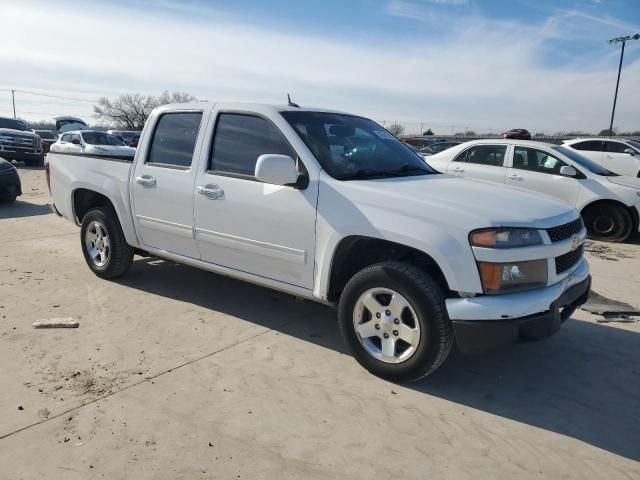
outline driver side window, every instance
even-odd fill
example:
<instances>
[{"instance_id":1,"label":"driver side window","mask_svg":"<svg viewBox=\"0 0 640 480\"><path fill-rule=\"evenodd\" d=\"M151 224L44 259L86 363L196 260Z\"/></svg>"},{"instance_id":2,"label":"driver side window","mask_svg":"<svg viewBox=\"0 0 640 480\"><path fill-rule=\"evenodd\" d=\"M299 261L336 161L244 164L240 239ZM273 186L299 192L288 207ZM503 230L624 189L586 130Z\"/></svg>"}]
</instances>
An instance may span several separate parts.
<instances>
[{"instance_id":1,"label":"driver side window","mask_svg":"<svg viewBox=\"0 0 640 480\"><path fill-rule=\"evenodd\" d=\"M567 164L554 156L544 151L532 148L516 146L514 151L513 168L522 170L535 171L535 172L559 175L561 167L567 166Z\"/></svg>"}]
</instances>

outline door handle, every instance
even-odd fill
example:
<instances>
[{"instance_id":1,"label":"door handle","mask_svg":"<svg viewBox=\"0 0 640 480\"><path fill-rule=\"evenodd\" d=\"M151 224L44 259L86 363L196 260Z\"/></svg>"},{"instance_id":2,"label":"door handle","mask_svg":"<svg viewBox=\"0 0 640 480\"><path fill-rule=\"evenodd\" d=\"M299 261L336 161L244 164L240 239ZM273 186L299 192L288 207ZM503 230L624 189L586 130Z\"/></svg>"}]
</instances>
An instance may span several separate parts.
<instances>
[{"instance_id":1,"label":"door handle","mask_svg":"<svg viewBox=\"0 0 640 480\"><path fill-rule=\"evenodd\" d=\"M509 177L510 179L520 181L524 178L516 174L514 174Z\"/></svg>"},{"instance_id":2,"label":"door handle","mask_svg":"<svg viewBox=\"0 0 640 480\"><path fill-rule=\"evenodd\" d=\"M614 158L610 155L605 155L605 158L609 159Z\"/></svg>"},{"instance_id":3,"label":"door handle","mask_svg":"<svg viewBox=\"0 0 640 480\"><path fill-rule=\"evenodd\" d=\"M149 188L156 186L156 179L148 175L142 175L144 176L140 176L136 177L136 183L140 184L142 187Z\"/></svg>"},{"instance_id":4,"label":"door handle","mask_svg":"<svg viewBox=\"0 0 640 480\"><path fill-rule=\"evenodd\" d=\"M457 167L452 170L455 172L460 173L464 173L464 169L460 168L461 167Z\"/></svg>"},{"instance_id":5,"label":"door handle","mask_svg":"<svg viewBox=\"0 0 640 480\"><path fill-rule=\"evenodd\" d=\"M224 190L215 184L208 184L203 186L201 185L197 187L197 192L202 195L209 199L213 200L220 199L224 196Z\"/></svg>"}]
</instances>

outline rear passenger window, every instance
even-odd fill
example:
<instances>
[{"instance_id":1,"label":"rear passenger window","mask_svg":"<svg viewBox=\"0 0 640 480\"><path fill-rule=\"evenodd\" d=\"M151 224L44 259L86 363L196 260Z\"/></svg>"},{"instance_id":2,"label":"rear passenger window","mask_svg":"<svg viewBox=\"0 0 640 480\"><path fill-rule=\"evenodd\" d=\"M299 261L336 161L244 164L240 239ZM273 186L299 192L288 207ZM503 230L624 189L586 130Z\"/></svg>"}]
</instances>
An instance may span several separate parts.
<instances>
[{"instance_id":1,"label":"rear passenger window","mask_svg":"<svg viewBox=\"0 0 640 480\"><path fill-rule=\"evenodd\" d=\"M585 141L583 142L579 142L572 145L572 148L583 151L602 151L602 141Z\"/></svg>"},{"instance_id":2,"label":"rear passenger window","mask_svg":"<svg viewBox=\"0 0 640 480\"><path fill-rule=\"evenodd\" d=\"M506 145L478 145L468 149L458 156L454 161L502 167L503 166L507 147Z\"/></svg>"},{"instance_id":3,"label":"rear passenger window","mask_svg":"<svg viewBox=\"0 0 640 480\"><path fill-rule=\"evenodd\" d=\"M158 121L153 134L150 151L146 163L164 166L187 168L191 166L196 141L202 117L202 112L178 112L163 114Z\"/></svg>"},{"instance_id":4,"label":"rear passenger window","mask_svg":"<svg viewBox=\"0 0 640 480\"><path fill-rule=\"evenodd\" d=\"M210 171L250 176L254 176L257 159L261 154L281 154L296 158L295 153L279 130L268 121L263 118L245 114L221 113L218 117L209 168Z\"/></svg>"},{"instance_id":5,"label":"rear passenger window","mask_svg":"<svg viewBox=\"0 0 640 480\"><path fill-rule=\"evenodd\" d=\"M70 134L66 134L62 136L62 142L70 142L71 138L71 136Z\"/></svg>"}]
</instances>

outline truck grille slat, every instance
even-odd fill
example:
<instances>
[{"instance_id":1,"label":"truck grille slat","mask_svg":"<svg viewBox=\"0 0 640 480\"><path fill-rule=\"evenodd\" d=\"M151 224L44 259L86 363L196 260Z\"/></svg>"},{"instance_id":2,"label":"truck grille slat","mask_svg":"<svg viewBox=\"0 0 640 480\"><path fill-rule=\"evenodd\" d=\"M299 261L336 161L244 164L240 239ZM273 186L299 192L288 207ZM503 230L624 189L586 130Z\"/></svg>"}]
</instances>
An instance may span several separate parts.
<instances>
[{"instance_id":1,"label":"truck grille slat","mask_svg":"<svg viewBox=\"0 0 640 480\"><path fill-rule=\"evenodd\" d=\"M555 262L556 274L560 274L568 270L578 263L581 259L583 255L584 244L579 246L576 250L569 252L555 258Z\"/></svg>"},{"instance_id":2,"label":"truck grille slat","mask_svg":"<svg viewBox=\"0 0 640 480\"><path fill-rule=\"evenodd\" d=\"M583 222L581 218L575 220L566 224L551 228L547 229L547 232L550 238L551 242L556 242L560 241L565 240L580 232L583 228Z\"/></svg>"}]
</instances>

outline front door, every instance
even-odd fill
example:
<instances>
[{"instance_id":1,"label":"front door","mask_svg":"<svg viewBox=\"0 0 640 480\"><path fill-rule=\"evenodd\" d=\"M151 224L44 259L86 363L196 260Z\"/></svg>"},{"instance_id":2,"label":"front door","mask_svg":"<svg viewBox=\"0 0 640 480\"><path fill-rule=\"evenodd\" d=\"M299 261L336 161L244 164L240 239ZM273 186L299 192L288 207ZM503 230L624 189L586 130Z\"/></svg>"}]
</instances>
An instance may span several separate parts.
<instances>
[{"instance_id":1,"label":"front door","mask_svg":"<svg viewBox=\"0 0 640 480\"><path fill-rule=\"evenodd\" d=\"M313 287L316 206L318 191L317 181L311 181L305 189L266 184L256 180L254 175L257 158L263 154L282 154L297 158L296 153L276 125L264 117L242 113L213 111L217 117L208 130L215 133L206 168L201 168L197 178L194 204L196 238L203 261L309 289Z\"/></svg>"},{"instance_id":2,"label":"front door","mask_svg":"<svg viewBox=\"0 0 640 480\"><path fill-rule=\"evenodd\" d=\"M512 167L508 169L507 184L535 191L556 197L573 207L575 207L580 187L580 182L577 178L560 175L560 168L568 165L549 153L539 149L521 146L515 146L513 156Z\"/></svg>"},{"instance_id":3,"label":"front door","mask_svg":"<svg viewBox=\"0 0 640 480\"><path fill-rule=\"evenodd\" d=\"M634 176L638 175L638 162L634 154L627 153L628 149L632 151L635 149L624 143L616 141L604 141L604 155L603 166L613 172L623 175Z\"/></svg>"},{"instance_id":4,"label":"front door","mask_svg":"<svg viewBox=\"0 0 640 480\"><path fill-rule=\"evenodd\" d=\"M203 111L185 111L160 114L155 120L155 126L151 135L151 142L145 145L139 153L141 160L136 163L132 187L133 211L140 243L145 247L150 247L193 258L199 258L199 252L194 238L193 225L193 199L196 170L193 166L194 152L198 151L200 146L197 141L198 133L203 117Z\"/></svg>"}]
</instances>

